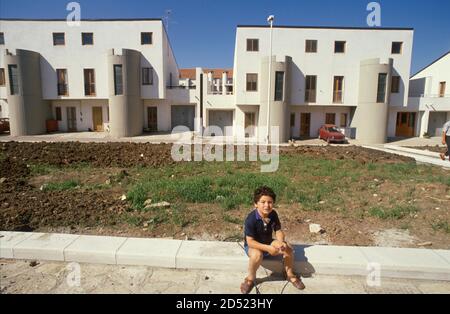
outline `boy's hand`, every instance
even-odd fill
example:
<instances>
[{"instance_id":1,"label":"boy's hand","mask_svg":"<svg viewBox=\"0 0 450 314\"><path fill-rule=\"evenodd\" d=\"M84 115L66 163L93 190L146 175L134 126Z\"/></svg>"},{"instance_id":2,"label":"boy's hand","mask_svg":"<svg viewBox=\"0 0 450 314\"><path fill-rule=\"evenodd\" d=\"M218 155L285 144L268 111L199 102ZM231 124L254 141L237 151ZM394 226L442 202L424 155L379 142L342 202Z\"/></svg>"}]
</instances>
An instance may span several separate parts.
<instances>
[{"instance_id":1,"label":"boy's hand","mask_svg":"<svg viewBox=\"0 0 450 314\"><path fill-rule=\"evenodd\" d=\"M283 254L281 250L278 248L272 247L274 246L269 246L268 253L272 256L277 256Z\"/></svg>"}]
</instances>

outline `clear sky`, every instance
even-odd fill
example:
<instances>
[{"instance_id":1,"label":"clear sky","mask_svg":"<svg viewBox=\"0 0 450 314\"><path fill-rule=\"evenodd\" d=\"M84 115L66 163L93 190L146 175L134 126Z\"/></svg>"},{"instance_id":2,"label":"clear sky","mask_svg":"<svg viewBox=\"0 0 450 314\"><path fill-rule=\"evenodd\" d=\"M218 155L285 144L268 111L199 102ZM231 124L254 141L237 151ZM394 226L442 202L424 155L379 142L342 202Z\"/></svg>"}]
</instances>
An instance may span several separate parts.
<instances>
[{"instance_id":1,"label":"clear sky","mask_svg":"<svg viewBox=\"0 0 450 314\"><path fill-rule=\"evenodd\" d=\"M167 9L171 10L169 26L169 36L180 68L200 66L212 68L219 67L232 67L233 63L236 25L265 25L267 16L274 13L277 25L320 26L339 26L366 27L367 7L369 0L248 0L148 0L144 1L130 0L78 0L81 6L82 18L163 18ZM378 1L381 5L381 27L411 27L415 29L412 71L415 72L450 50L450 0L383 0ZM67 0L0 0L0 18L66 18L68 11L66 11Z\"/></svg>"}]
</instances>

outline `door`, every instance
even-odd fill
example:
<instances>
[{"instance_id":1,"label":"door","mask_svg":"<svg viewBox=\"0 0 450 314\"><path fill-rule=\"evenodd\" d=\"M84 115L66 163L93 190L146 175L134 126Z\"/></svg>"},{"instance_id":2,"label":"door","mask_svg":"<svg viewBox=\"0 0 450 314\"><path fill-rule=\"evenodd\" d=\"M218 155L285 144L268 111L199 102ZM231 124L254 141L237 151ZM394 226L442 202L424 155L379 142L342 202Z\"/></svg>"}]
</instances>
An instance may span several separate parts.
<instances>
[{"instance_id":1,"label":"door","mask_svg":"<svg viewBox=\"0 0 450 314\"><path fill-rule=\"evenodd\" d=\"M172 106L171 109L171 113L172 129L173 129L178 126L183 126L188 127L190 131L194 131L195 108L194 106Z\"/></svg>"},{"instance_id":2,"label":"door","mask_svg":"<svg viewBox=\"0 0 450 314\"><path fill-rule=\"evenodd\" d=\"M227 127L232 127L233 125L233 111L232 111L211 110L210 112L209 110L209 126L215 126L219 127L222 131L222 135L225 136L225 132Z\"/></svg>"},{"instance_id":3,"label":"door","mask_svg":"<svg viewBox=\"0 0 450 314\"><path fill-rule=\"evenodd\" d=\"M75 132L77 131L76 114L76 108L74 107L68 107L66 108L67 118L67 126L68 132Z\"/></svg>"},{"instance_id":4,"label":"door","mask_svg":"<svg viewBox=\"0 0 450 314\"><path fill-rule=\"evenodd\" d=\"M255 136L256 118L256 113L254 112L246 112L245 115L245 136L248 137L253 137Z\"/></svg>"},{"instance_id":5,"label":"door","mask_svg":"<svg viewBox=\"0 0 450 314\"><path fill-rule=\"evenodd\" d=\"M102 111L102 107L93 107L93 128L95 132L102 132L103 130L103 122Z\"/></svg>"},{"instance_id":6,"label":"door","mask_svg":"<svg viewBox=\"0 0 450 314\"><path fill-rule=\"evenodd\" d=\"M149 107L148 110L148 128L150 132L156 132L158 131L157 120L157 108L155 107Z\"/></svg>"},{"instance_id":7,"label":"door","mask_svg":"<svg viewBox=\"0 0 450 314\"><path fill-rule=\"evenodd\" d=\"M300 138L310 138L310 132L311 114L309 113L301 113L300 133Z\"/></svg>"},{"instance_id":8,"label":"door","mask_svg":"<svg viewBox=\"0 0 450 314\"><path fill-rule=\"evenodd\" d=\"M396 136L399 137L413 137L414 135L415 127L416 113L404 112L399 112L397 116Z\"/></svg>"}]
</instances>

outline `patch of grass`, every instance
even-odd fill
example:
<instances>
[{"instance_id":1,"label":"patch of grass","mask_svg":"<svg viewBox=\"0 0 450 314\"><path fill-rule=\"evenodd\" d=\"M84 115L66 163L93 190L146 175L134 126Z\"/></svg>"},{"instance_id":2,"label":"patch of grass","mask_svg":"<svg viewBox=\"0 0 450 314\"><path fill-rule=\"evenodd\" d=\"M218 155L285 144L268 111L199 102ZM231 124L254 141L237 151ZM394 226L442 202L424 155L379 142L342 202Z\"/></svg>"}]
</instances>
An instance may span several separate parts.
<instances>
[{"instance_id":1,"label":"patch of grass","mask_svg":"<svg viewBox=\"0 0 450 314\"><path fill-rule=\"evenodd\" d=\"M229 223L239 225L243 225L244 222L240 219L235 217L233 217L225 213L224 212L223 216L222 216L224 221Z\"/></svg>"},{"instance_id":2,"label":"patch of grass","mask_svg":"<svg viewBox=\"0 0 450 314\"><path fill-rule=\"evenodd\" d=\"M448 221L439 221L435 223L434 223L431 225L434 231L438 231L441 230L447 233L448 234L450 234L450 225Z\"/></svg>"},{"instance_id":3,"label":"patch of grass","mask_svg":"<svg viewBox=\"0 0 450 314\"><path fill-rule=\"evenodd\" d=\"M374 217L376 217L385 220L390 219L394 219L399 220L411 214L415 214L419 211L416 207L409 205L398 205L391 208L373 207L369 210L369 214Z\"/></svg>"},{"instance_id":4,"label":"patch of grass","mask_svg":"<svg viewBox=\"0 0 450 314\"><path fill-rule=\"evenodd\" d=\"M61 169L57 166L45 164L31 164L30 167L30 171L32 176L47 175L55 172L57 171Z\"/></svg>"},{"instance_id":5,"label":"patch of grass","mask_svg":"<svg viewBox=\"0 0 450 314\"><path fill-rule=\"evenodd\" d=\"M217 176L217 173L224 167L218 163L214 165L207 165L193 169L188 169L191 171L201 172L201 175L187 172L182 175L175 175L174 179L168 176L165 169L156 172L144 173L142 177L136 184L132 186L128 192L127 197L135 209L143 209L145 201L150 197L154 202L165 201L173 203L212 203L219 199L221 204L224 209L228 210L236 208L240 205L251 205L252 202L251 197L255 189L262 185L267 185L272 187L277 193L282 194L288 184L287 178L274 175L270 175L258 173L237 173L225 171Z\"/></svg>"},{"instance_id":6,"label":"patch of grass","mask_svg":"<svg viewBox=\"0 0 450 314\"><path fill-rule=\"evenodd\" d=\"M58 183L51 183L44 185L43 190L44 191L65 191L75 189L80 187L80 183L76 181L72 180L69 180L64 182Z\"/></svg>"},{"instance_id":7,"label":"patch of grass","mask_svg":"<svg viewBox=\"0 0 450 314\"><path fill-rule=\"evenodd\" d=\"M97 184L85 185L83 188L86 190L102 190L111 188L111 186L110 184L106 184L102 183L104 184Z\"/></svg>"},{"instance_id":8,"label":"patch of grass","mask_svg":"<svg viewBox=\"0 0 450 314\"><path fill-rule=\"evenodd\" d=\"M137 227L142 225L143 223L143 218L141 217L135 216L128 214L126 216L125 214L124 220L127 224L132 225Z\"/></svg>"},{"instance_id":9,"label":"patch of grass","mask_svg":"<svg viewBox=\"0 0 450 314\"><path fill-rule=\"evenodd\" d=\"M190 222L189 217L187 212L186 214L187 209L185 205L177 204L173 206L172 213L172 220L174 224L181 227L182 228L186 227ZM196 219L191 219L194 220Z\"/></svg>"}]
</instances>

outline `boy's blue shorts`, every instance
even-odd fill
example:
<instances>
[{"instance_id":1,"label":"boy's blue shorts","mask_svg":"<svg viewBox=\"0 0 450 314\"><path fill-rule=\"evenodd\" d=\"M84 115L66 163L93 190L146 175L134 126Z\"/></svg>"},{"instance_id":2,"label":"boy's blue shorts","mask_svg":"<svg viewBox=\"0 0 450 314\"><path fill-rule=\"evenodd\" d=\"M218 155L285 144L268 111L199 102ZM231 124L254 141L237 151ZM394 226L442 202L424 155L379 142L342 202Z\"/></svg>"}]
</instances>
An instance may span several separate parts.
<instances>
[{"instance_id":1,"label":"boy's blue shorts","mask_svg":"<svg viewBox=\"0 0 450 314\"><path fill-rule=\"evenodd\" d=\"M265 252L264 251L263 257L266 258L271 257L271 255L269 253ZM246 245L245 244L244 248L247 255L248 256L249 247Z\"/></svg>"}]
</instances>

